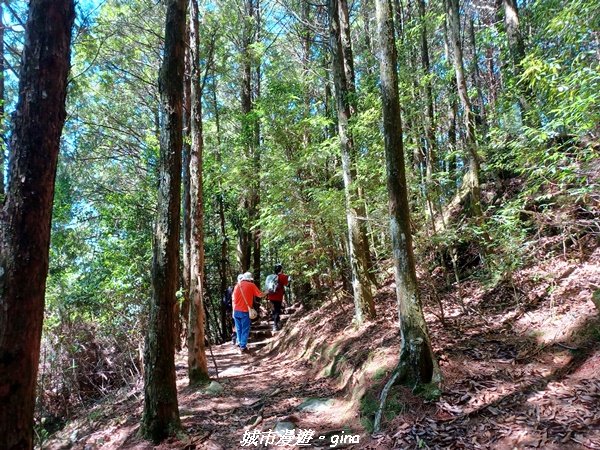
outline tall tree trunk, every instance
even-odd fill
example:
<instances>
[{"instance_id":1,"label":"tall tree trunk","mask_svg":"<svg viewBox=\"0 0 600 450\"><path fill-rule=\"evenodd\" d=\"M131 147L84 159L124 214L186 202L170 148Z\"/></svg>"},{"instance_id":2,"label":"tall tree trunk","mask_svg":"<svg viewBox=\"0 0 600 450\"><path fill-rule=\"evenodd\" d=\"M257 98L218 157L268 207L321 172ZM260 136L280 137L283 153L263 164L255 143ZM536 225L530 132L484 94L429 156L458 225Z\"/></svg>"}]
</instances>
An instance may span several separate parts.
<instances>
[{"instance_id":1,"label":"tall tree trunk","mask_svg":"<svg viewBox=\"0 0 600 450\"><path fill-rule=\"evenodd\" d=\"M4 199L5 191L4 178L5 156L5 147L4 119L5 109L4 105L5 99L5 81L4 77L5 69L4 46L4 32L5 28L3 20L3 2L0 2L0 206Z\"/></svg>"},{"instance_id":2,"label":"tall tree trunk","mask_svg":"<svg viewBox=\"0 0 600 450\"><path fill-rule=\"evenodd\" d=\"M425 2L424 0L419 0L419 17L421 24L420 30L421 50L421 62L423 73L426 78L425 84L426 118L426 126L427 148L426 161L427 183L431 185L436 159L435 144L436 146L435 131L434 108L433 91L430 76L430 66L429 49L427 35L427 28Z\"/></svg>"},{"instance_id":3,"label":"tall tree trunk","mask_svg":"<svg viewBox=\"0 0 600 450\"><path fill-rule=\"evenodd\" d=\"M473 214L477 217L482 217L480 185L480 159L478 154L474 116L468 94L464 69L463 54L460 39L460 21L458 0L446 0L446 12L448 24L449 41L453 52L453 60L457 85L458 94L462 104L465 123L466 143L468 153L469 169L468 175L465 180L470 189L471 197L471 205Z\"/></svg>"},{"instance_id":4,"label":"tall tree trunk","mask_svg":"<svg viewBox=\"0 0 600 450\"><path fill-rule=\"evenodd\" d=\"M158 205L154 235L152 273L152 296L145 351L145 399L141 430L143 435L157 442L174 433L180 428L174 359L173 318L175 295L178 284L178 270L182 149L182 113L185 43L186 0L168 0L166 17L164 57L159 76L159 88L162 113L160 148Z\"/></svg>"},{"instance_id":5,"label":"tall tree trunk","mask_svg":"<svg viewBox=\"0 0 600 450\"><path fill-rule=\"evenodd\" d=\"M402 342L399 363L389 384L399 381L412 386L418 383L441 382L439 368L433 352L419 296L412 242L409 207L405 173L397 73L397 58L390 0L376 0L376 9L380 50L380 66L387 182L389 201L390 228L394 258L397 299ZM382 410L381 406L376 418L375 431L378 431Z\"/></svg>"},{"instance_id":6,"label":"tall tree trunk","mask_svg":"<svg viewBox=\"0 0 600 450\"><path fill-rule=\"evenodd\" d=\"M190 195L191 203L190 207L191 229L190 252L190 303L188 337L188 368L190 385L205 382L209 379L205 343L205 323L206 319L204 311L204 224L203 201L203 175L202 166L203 156L202 95L200 88L199 45L199 13L197 0L190 0L190 28L191 92L191 135L190 174Z\"/></svg>"},{"instance_id":7,"label":"tall tree trunk","mask_svg":"<svg viewBox=\"0 0 600 450\"><path fill-rule=\"evenodd\" d=\"M456 79L454 76L449 82L448 93L447 97L449 102L447 139L448 139L449 150L452 154L448 162L448 177L451 183L446 193L449 196L453 196L456 191L458 178L457 175L457 159L456 155L457 147L457 141L456 137L457 127L458 105L457 94ZM452 59L450 52L449 34L447 27L447 20L443 21L444 51L446 60L450 63ZM443 222L443 215L440 217ZM444 222L441 227L445 227Z\"/></svg>"},{"instance_id":8,"label":"tall tree trunk","mask_svg":"<svg viewBox=\"0 0 600 450\"><path fill-rule=\"evenodd\" d=\"M342 59L348 92L347 99L350 114L349 119L357 114L356 78L355 74L354 61L351 38L349 9L347 0L338 0L340 35L342 46ZM365 222L366 212L365 199L364 192L358 181L356 173L356 166L358 158L354 149L354 143L349 127L348 129L349 141L351 149L350 153L351 157L351 164L354 171L353 180L356 185L356 190L359 200L356 204L356 216L358 219L358 236L360 240L360 245L357 249L361 254L360 258L366 260L367 279L369 283L365 286L370 292L371 288L371 284L376 286L376 282L373 265L370 254L370 246L367 233L367 227ZM370 314L374 312L374 305L373 310L369 309L369 318L375 318Z\"/></svg>"},{"instance_id":9,"label":"tall tree trunk","mask_svg":"<svg viewBox=\"0 0 600 450\"><path fill-rule=\"evenodd\" d=\"M218 178L218 209L221 238L221 248L219 264L220 294L222 297L231 282L228 268L229 264L228 256L229 252L229 243L226 226L225 209L224 199L225 195L223 186L222 175L220 172ZM213 113L215 121L217 146L215 156L219 170L222 168L221 139L221 135L220 114L218 105L216 75L214 68L214 60L210 60L212 68L212 93ZM221 301L221 323L222 327L221 334L224 342L229 339L232 328L231 310L230 312Z\"/></svg>"},{"instance_id":10,"label":"tall tree trunk","mask_svg":"<svg viewBox=\"0 0 600 450\"><path fill-rule=\"evenodd\" d=\"M219 173L218 186L218 208L221 236L221 249L219 265L220 289L220 295L222 296L231 282L228 268L229 264L228 256L229 254L229 240L227 235L224 199L225 195L221 173ZM211 61L212 69L212 98L215 122L217 147L215 155L218 167L221 171L222 166L221 141L221 133L220 116L217 97L217 89L216 76L214 68L214 61ZM221 303L222 338L224 342L229 339L232 328L232 324L231 311L228 311L223 303Z\"/></svg>"},{"instance_id":11,"label":"tall tree trunk","mask_svg":"<svg viewBox=\"0 0 600 450\"><path fill-rule=\"evenodd\" d=\"M325 103L325 109L324 114L326 118L331 119L329 122L330 124L326 126L326 136L331 137L335 136L334 108L334 102L331 85L331 81L328 77L324 87Z\"/></svg>"},{"instance_id":12,"label":"tall tree trunk","mask_svg":"<svg viewBox=\"0 0 600 450\"><path fill-rule=\"evenodd\" d=\"M347 0L337 0L338 8L339 34L341 42L341 51L342 61L347 87L349 94L348 102L352 114L356 114L356 99L354 98L356 93L354 60L351 37L349 12Z\"/></svg>"},{"instance_id":13,"label":"tall tree trunk","mask_svg":"<svg viewBox=\"0 0 600 450\"><path fill-rule=\"evenodd\" d=\"M249 208L249 203L247 199L243 198L239 206L240 211L238 212L239 216L235 221L235 225L237 230L237 254L238 270L242 273L250 270L251 264L251 244L250 233L248 230L249 226L249 222L247 213Z\"/></svg>"},{"instance_id":14,"label":"tall tree trunk","mask_svg":"<svg viewBox=\"0 0 600 450\"><path fill-rule=\"evenodd\" d=\"M252 94L252 66L251 47L254 35L254 27L250 20L253 16L254 6L253 0L244 0L244 15L242 19L244 23L242 39L242 72L241 87L242 137L246 158L252 158L255 135L254 123L251 114L253 109ZM248 194L245 194L241 200L241 206L240 217L237 224L238 232L238 260L240 271L245 272L251 269L252 259L253 236L251 231L253 210L252 197L252 191ZM247 182L254 183L253 179Z\"/></svg>"},{"instance_id":15,"label":"tall tree trunk","mask_svg":"<svg viewBox=\"0 0 600 450\"><path fill-rule=\"evenodd\" d=\"M183 230L182 235L183 250L182 261L182 283L183 299L179 313L179 317L176 320L176 349L180 352L183 338L187 341L187 324L189 319L190 299L190 242L191 230L190 207L190 156L191 150L190 146L191 136L191 61L189 38L189 29L186 29L186 33L185 37L186 41L184 86L183 119L183 131L182 184L183 191L182 212L182 226ZM185 335L181 332L185 329Z\"/></svg>"},{"instance_id":16,"label":"tall tree trunk","mask_svg":"<svg viewBox=\"0 0 600 450\"><path fill-rule=\"evenodd\" d=\"M261 272L261 231L257 224L260 220L260 182L261 162L261 136L260 121L258 117L253 117L253 136L252 155L253 177L251 181L251 200L250 219L253 256L252 258L253 272L254 277L260 286ZM255 22L255 43L260 41L261 20L260 5L260 0L254 0L252 12ZM259 61L255 68L255 77L253 87L253 108L260 98L261 92L261 66Z\"/></svg>"},{"instance_id":17,"label":"tall tree trunk","mask_svg":"<svg viewBox=\"0 0 600 450\"><path fill-rule=\"evenodd\" d=\"M373 57L374 53L372 40L371 21L371 11L370 0L362 0L360 7L360 12L364 25L365 53L365 70L368 76L373 77L374 65L375 62Z\"/></svg>"},{"instance_id":18,"label":"tall tree trunk","mask_svg":"<svg viewBox=\"0 0 600 450\"><path fill-rule=\"evenodd\" d=\"M60 139L66 115L65 106L70 55L71 32L75 14L74 2L70 0L30 0L19 84L19 99L14 116L6 200L0 213L0 402L0 449L33 449L33 423L35 392L44 309L44 297L48 267L52 207Z\"/></svg>"},{"instance_id":19,"label":"tall tree trunk","mask_svg":"<svg viewBox=\"0 0 600 450\"><path fill-rule=\"evenodd\" d=\"M436 145L435 130L434 107L433 92L430 74L430 66L429 49L427 31L426 8L424 0L418 0L419 19L420 23L421 63L421 67L425 78L424 89L426 108L425 134L426 138L425 165L425 194L427 205L428 214L431 220L433 233L436 234L435 217L435 213L438 203L438 190L433 181L433 177L436 165Z\"/></svg>"},{"instance_id":20,"label":"tall tree trunk","mask_svg":"<svg viewBox=\"0 0 600 450\"><path fill-rule=\"evenodd\" d=\"M522 73L521 63L525 57L525 45L520 24L518 7L516 0L502 0L504 12L504 22L509 45L510 54L512 58L512 63L514 76L518 78ZM519 88L521 89L518 100L524 123L530 126L540 126L540 121L539 116L532 106L534 98L534 94L529 87L524 86Z\"/></svg>"},{"instance_id":21,"label":"tall tree trunk","mask_svg":"<svg viewBox=\"0 0 600 450\"><path fill-rule=\"evenodd\" d=\"M472 63L471 74L473 86L475 86L477 93L477 111L476 116L478 125L481 129L484 137L487 133L487 121L485 103L481 86L481 76L479 70L479 63L475 32L475 25L472 16L469 21L469 39L473 54Z\"/></svg>"},{"instance_id":22,"label":"tall tree trunk","mask_svg":"<svg viewBox=\"0 0 600 450\"><path fill-rule=\"evenodd\" d=\"M504 21L509 44L509 48L515 68L519 66L525 55L525 47L523 38L520 27L520 23L517 2L516 0L502 0L504 11Z\"/></svg>"},{"instance_id":23,"label":"tall tree trunk","mask_svg":"<svg viewBox=\"0 0 600 450\"><path fill-rule=\"evenodd\" d=\"M357 102L354 60L351 37L349 9L347 0L338 0L340 35L342 46L342 58L347 87L348 91L347 100L349 107L349 121L357 112ZM354 170L353 181L357 185L356 190L359 200L356 204L356 214L358 226L358 236L360 240L360 244L357 249L361 254L360 259L364 258L366 265L366 273L368 282L365 286L366 289L371 290L371 285L376 285L375 275L370 253L370 246L367 233L367 227L365 222L366 212L365 199L364 192L358 181L356 170L357 157L354 148L354 142L348 127L349 142L351 147L351 164ZM369 318L375 318L370 314L374 312L374 305L373 310L369 309Z\"/></svg>"},{"instance_id":24,"label":"tall tree trunk","mask_svg":"<svg viewBox=\"0 0 600 450\"><path fill-rule=\"evenodd\" d=\"M304 107L303 116L304 120L303 131L303 144L306 149L310 144L310 127L308 121L310 117L311 101L311 91L308 84L311 58L311 28L305 24L302 33L302 75L306 83L304 91ZM302 23L306 24L310 23L310 4L307 2L302 2Z\"/></svg>"},{"instance_id":25,"label":"tall tree trunk","mask_svg":"<svg viewBox=\"0 0 600 450\"><path fill-rule=\"evenodd\" d=\"M456 190L458 177L457 176L457 159L456 155L457 145L456 135L457 127L457 121L458 107L456 95L456 85L453 81L451 85L450 95L451 95L449 108L447 137L448 137L449 150L452 154L449 160L448 167L448 177L451 183L451 186L448 195L453 196Z\"/></svg>"},{"instance_id":26,"label":"tall tree trunk","mask_svg":"<svg viewBox=\"0 0 600 450\"><path fill-rule=\"evenodd\" d=\"M394 0L394 14L396 25L396 30L397 36L401 43L405 42L404 41L404 19L403 4L401 0Z\"/></svg>"},{"instance_id":27,"label":"tall tree trunk","mask_svg":"<svg viewBox=\"0 0 600 450\"><path fill-rule=\"evenodd\" d=\"M352 269L355 310L355 318L358 324L362 324L366 316L371 319L375 318L375 311L368 274L369 264L366 235L359 222L359 217L365 217L359 214L357 207L360 203L356 181L356 164L357 160L356 151L349 126L349 122L352 114L350 84L353 88L353 78L348 79L346 74L353 70L352 63L344 60L351 57L351 48L345 48L343 44L344 40L341 28L339 0L329 0L330 26L330 43L332 50L332 57L335 92L338 114L338 131L341 145L342 166L345 189L346 203L346 211L349 240L349 256Z\"/></svg>"}]
</instances>

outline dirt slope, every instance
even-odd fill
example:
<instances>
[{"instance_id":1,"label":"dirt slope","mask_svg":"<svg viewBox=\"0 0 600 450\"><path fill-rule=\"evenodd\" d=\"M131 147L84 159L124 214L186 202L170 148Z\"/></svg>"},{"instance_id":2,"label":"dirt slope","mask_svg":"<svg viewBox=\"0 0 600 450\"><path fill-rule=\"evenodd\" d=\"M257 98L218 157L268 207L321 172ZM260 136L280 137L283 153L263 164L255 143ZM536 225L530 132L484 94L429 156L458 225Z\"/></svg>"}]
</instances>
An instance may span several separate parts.
<instances>
[{"instance_id":1,"label":"dirt slope","mask_svg":"<svg viewBox=\"0 0 600 450\"><path fill-rule=\"evenodd\" d=\"M461 291L469 313L461 313L455 289L444 293L441 286L424 286L424 291L435 287L441 294L447 322L444 327L436 317L438 306L426 304L427 317L444 376L443 394L439 400L427 402L404 387L394 389L381 434L372 438L368 430L378 392L396 361L398 349L397 318L391 272L376 296L378 319L358 330L351 325L352 311L350 299L332 299L313 312L300 309L291 316L284 330L272 339L264 324L256 337L266 343L254 356L239 355L230 343L213 347L212 376L224 388L220 394L187 386L185 353L177 356L180 413L186 434L155 447L137 436L143 403L141 384L84 412L43 448L101 449L202 448L213 449L266 448L244 444L244 431L267 438L278 422L285 422L295 437L313 430L313 446L329 446L333 440L355 436L360 442L346 448L469 448L534 448L555 449L600 448L600 321L591 296L600 289L600 250L596 239L586 239L580 247L570 253L541 257L535 264L515 273L511 282L489 290L473 281L462 283ZM303 411L299 407L308 399L320 399ZM271 445L267 448L294 448L289 445Z\"/></svg>"}]
</instances>

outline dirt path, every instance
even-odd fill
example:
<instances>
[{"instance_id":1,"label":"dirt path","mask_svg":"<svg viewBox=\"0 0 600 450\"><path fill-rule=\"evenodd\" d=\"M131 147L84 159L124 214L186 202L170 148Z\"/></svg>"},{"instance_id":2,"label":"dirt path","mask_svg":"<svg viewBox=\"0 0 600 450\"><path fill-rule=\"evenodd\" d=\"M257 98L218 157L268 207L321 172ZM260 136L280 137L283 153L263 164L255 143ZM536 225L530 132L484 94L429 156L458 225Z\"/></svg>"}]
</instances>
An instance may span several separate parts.
<instances>
[{"instance_id":1,"label":"dirt path","mask_svg":"<svg viewBox=\"0 0 600 450\"><path fill-rule=\"evenodd\" d=\"M269 434L279 425L283 437L306 438L306 432L314 432L312 445L329 448L331 435L348 438L361 430L360 442L353 448L367 450L426 448L453 449L475 449L542 448L550 450L600 449L600 317L591 296L600 287L600 250L594 242L583 260L565 260L561 254L516 273L511 283L487 290L475 280L462 283L461 291L472 313L462 314L454 290L444 294L445 326L433 314L438 306L430 300L425 307L435 350L444 374L443 395L436 401L425 401L403 386L396 389L384 425L384 432L371 439L359 424L358 409L366 426L378 403L378 395L398 357L399 344L393 274L379 290L376 298L377 320L362 328L351 327L353 310L333 298L317 309L288 316L285 328L273 338L267 324L253 326L253 347L262 346L254 355L240 355L231 343L212 347L219 375L210 359L211 375L223 391L218 392L188 387L186 354L181 352L177 359L180 415L186 435L155 446L137 437L143 406L142 379L134 389L125 390L76 416L45 449L203 449L222 450L267 447L256 440L271 438L270 444L281 441ZM298 448L296 440L286 445L268 445L269 449ZM309 399L314 401L306 411L299 407ZM440 280L436 290L443 293L444 280ZM350 409L350 396L354 395L354 409Z\"/></svg>"},{"instance_id":2,"label":"dirt path","mask_svg":"<svg viewBox=\"0 0 600 450\"><path fill-rule=\"evenodd\" d=\"M213 394L186 387L187 379L184 373L180 373L180 413L185 430L202 430L202 435L194 442L199 448L232 449L245 446L252 447L251 442L268 443L270 448L292 448L312 441L314 445L330 445L330 434L350 435L351 430L343 428L349 419L345 413L347 403L336 397L338 390L325 379L316 380L309 375L311 367L305 362L284 360L273 348L276 341L290 328L288 324L272 337L268 322L262 322L258 325L253 325L250 347L255 352L251 355L240 354L230 342L213 348L214 360L211 360L211 377L224 389L221 394ZM184 361L178 370L185 372ZM307 399L310 403L299 409ZM214 362L219 370L217 378ZM287 321L290 316L282 318Z\"/></svg>"},{"instance_id":3,"label":"dirt path","mask_svg":"<svg viewBox=\"0 0 600 450\"><path fill-rule=\"evenodd\" d=\"M143 388L139 386L127 395L117 394L115 402L106 402L90 410L86 418L72 423L57 438L43 446L44 449L73 449L88 450L126 449L131 450L195 448L217 450L221 449L256 448L251 442L262 444L257 447L271 449L294 448L312 441L312 448L319 446L329 447L333 435L341 442L354 433L346 424L356 422L356 418L348 417L347 402L337 397L338 391L327 378L314 379L311 375L311 366L306 361L286 361L274 348L276 343L289 329L294 316L287 314L281 318L285 325L281 331L272 334L268 321L253 325L249 345L253 354L240 354L235 346L230 343L214 346L209 354L209 369L213 385L200 388L188 386L187 369L187 355L184 351L176 356L176 364L180 418L186 434L177 439L170 439L156 447L137 436L143 408ZM311 403L303 410L298 408L307 400Z\"/></svg>"}]
</instances>

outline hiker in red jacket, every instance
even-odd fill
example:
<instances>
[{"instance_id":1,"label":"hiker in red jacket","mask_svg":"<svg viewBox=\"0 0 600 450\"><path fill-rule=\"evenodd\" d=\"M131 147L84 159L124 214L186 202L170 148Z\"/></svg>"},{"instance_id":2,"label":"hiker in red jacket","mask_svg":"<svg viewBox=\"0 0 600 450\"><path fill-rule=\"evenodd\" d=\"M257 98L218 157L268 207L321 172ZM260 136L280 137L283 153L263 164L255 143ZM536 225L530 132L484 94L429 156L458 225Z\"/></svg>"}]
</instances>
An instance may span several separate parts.
<instances>
[{"instance_id":1,"label":"hiker in red jacket","mask_svg":"<svg viewBox=\"0 0 600 450\"><path fill-rule=\"evenodd\" d=\"M239 281L235 287L232 294L233 308L233 316L240 353L248 353L247 343L250 331L251 321L249 315L249 309L254 307L254 297L263 297L266 295L260 291L254 283L252 273L247 272L237 278Z\"/></svg>"},{"instance_id":2,"label":"hiker in red jacket","mask_svg":"<svg viewBox=\"0 0 600 450\"><path fill-rule=\"evenodd\" d=\"M289 284L290 277L283 273L283 269L281 264L277 264L274 268L274 274L268 276L266 281L267 293L267 298L271 303L272 307L273 331L276 331L280 329L280 318L285 290L285 286Z\"/></svg>"}]
</instances>

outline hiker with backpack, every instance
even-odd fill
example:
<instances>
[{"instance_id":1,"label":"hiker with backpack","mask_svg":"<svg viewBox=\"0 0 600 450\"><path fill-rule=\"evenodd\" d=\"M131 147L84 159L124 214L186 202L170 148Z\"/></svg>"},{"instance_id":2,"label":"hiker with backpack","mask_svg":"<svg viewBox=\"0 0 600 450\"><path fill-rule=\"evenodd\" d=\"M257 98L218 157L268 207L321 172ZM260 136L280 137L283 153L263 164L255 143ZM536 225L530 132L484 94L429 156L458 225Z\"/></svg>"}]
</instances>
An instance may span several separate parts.
<instances>
[{"instance_id":1,"label":"hiker with backpack","mask_svg":"<svg viewBox=\"0 0 600 450\"><path fill-rule=\"evenodd\" d=\"M290 280L289 276L283 273L283 268L281 264L277 264L274 268L274 274L269 275L266 280L267 299L271 302L272 308L273 331L278 331L280 328L280 318L285 290L285 286L288 286Z\"/></svg>"},{"instance_id":2,"label":"hiker with backpack","mask_svg":"<svg viewBox=\"0 0 600 450\"><path fill-rule=\"evenodd\" d=\"M233 311L233 288L230 284L227 288L223 295L222 302L224 308L226 312ZM225 322L224 326L225 330L229 329L232 330L230 339L233 345L237 344L236 343L236 336L235 327L233 321L233 316L227 313L225 316Z\"/></svg>"},{"instance_id":3,"label":"hiker with backpack","mask_svg":"<svg viewBox=\"0 0 600 450\"><path fill-rule=\"evenodd\" d=\"M234 288L232 297L233 301L233 318L235 323L236 335L240 353L249 353L249 349L247 348L247 344L250 332L251 320L251 314L256 314L254 307L254 297L264 297L267 293L262 293L254 283L252 273L246 272L238 278L238 282Z\"/></svg>"}]
</instances>

